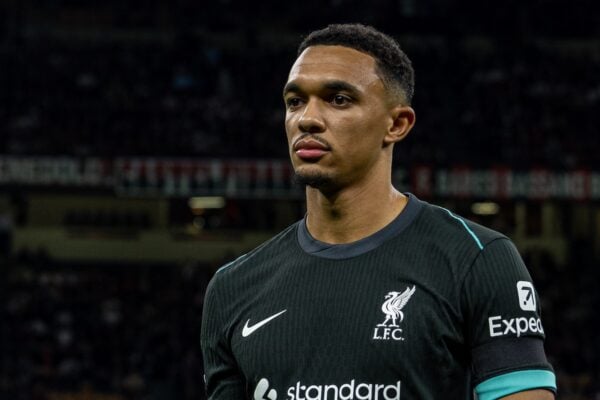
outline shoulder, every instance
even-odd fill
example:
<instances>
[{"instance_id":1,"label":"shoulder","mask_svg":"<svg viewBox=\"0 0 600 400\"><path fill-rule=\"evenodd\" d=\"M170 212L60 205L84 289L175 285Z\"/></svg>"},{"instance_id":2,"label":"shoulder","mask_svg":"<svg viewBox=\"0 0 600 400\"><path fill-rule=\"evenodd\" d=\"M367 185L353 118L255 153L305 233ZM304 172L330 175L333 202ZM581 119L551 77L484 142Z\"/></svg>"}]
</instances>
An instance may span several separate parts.
<instances>
[{"instance_id":1,"label":"shoulder","mask_svg":"<svg viewBox=\"0 0 600 400\"><path fill-rule=\"evenodd\" d=\"M262 261L269 258L287 248L297 242L296 235L297 227L300 222L296 222L285 229L273 237L247 253L242 255L218 269L213 280L222 279L245 272L255 266L261 264Z\"/></svg>"},{"instance_id":2,"label":"shoulder","mask_svg":"<svg viewBox=\"0 0 600 400\"><path fill-rule=\"evenodd\" d=\"M404 238L405 245L404 249L408 248L413 250L415 254L420 254L417 258L423 265L427 265L429 269L434 268L437 274L453 280L459 288L473 267L494 258L499 251L515 252L512 242L503 234L472 221L448 209L435 205L423 202L421 209Z\"/></svg>"},{"instance_id":3,"label":"shoulder","mask_svg":"<svg viewBox=\"0 0 600 400\"><path fill-rule=\"evenodd\" d=\"M508 239L505 235L501 233L481 225L462 216L446 208L424 202L423 210L416 224L421 229L423 229L435 232L434 238L441 242L446 243L450 246L462 245L477 252L482 250L491 243L499 239Z\"/></svg>"},{"instance_id":4,"label":"shoulder","mask_svg":"<svg viewBox=\"0 0 600 400\"><path fill-rule=\"evenodd\" d=\"M249 252L226 264L218 270L210 281L205 293L203 318L218 315L225 321L230 320L232 315L240 310L242 305L248 303L261 287L274 276L274 270L283 264L281 260L290 258L290 252L298 247L296 237L297 223L290 226L269 240Z\"/></svg>"}]
</instances>

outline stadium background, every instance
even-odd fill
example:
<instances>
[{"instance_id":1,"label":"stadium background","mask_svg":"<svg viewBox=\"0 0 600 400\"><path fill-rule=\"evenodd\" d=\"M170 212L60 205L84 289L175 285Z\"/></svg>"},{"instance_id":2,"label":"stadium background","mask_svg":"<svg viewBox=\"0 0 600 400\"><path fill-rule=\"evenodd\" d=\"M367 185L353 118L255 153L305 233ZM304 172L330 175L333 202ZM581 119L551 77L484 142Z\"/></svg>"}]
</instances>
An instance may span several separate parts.
<instances>
[{"instance_id":1,"label":"stadium background","mask_svg":"<svg viewBox=\"0 0 600 400\"><path fill-rule=\"evenodd\" d=\"M417 81L414 105L419 120L414 131L396 150L395 183L400 187L508 234L517 243L542 296L548 354L557 372L561 399L600 399L600 377L598 329L600 234L600 16L591 0L503 1L397 0L298 2L220 0L211 2L184 0L169 2L138 1L10 0L0 2L0 399L203 399L199 333L204 289L214 270L304 215L302 191L291 183L283 125L282 87L300 37L331 22L364 22L395 35L413 60Z\"/></svg>"}]
</instances>

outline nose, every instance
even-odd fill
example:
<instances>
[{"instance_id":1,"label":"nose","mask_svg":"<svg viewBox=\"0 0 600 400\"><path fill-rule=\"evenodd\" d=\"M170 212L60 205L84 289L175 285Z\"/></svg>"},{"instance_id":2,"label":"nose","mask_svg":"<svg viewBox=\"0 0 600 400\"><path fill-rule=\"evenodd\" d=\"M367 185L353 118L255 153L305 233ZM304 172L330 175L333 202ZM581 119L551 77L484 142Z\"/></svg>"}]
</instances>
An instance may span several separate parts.
<instances>
[{"instance_id":1,"label":"nose","mask_svg":"<svg viewBox=\"0 0 600 400\"><path fill-rule=\"evenodd\" d=\"M306 133L320 133L325 131L325 125L318 101L314 100L308 100L299 118L298 125L301 132Z\"/></svg>"}]
</instances>

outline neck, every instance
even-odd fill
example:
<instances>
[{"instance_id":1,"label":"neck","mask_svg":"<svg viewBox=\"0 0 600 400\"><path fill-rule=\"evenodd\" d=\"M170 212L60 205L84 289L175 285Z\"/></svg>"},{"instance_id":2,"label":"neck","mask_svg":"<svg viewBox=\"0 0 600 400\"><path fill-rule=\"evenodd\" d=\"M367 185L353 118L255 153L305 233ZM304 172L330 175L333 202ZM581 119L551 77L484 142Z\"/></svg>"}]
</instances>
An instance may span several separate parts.
<instances>
[{"instance_id":1,"label":"neck","mask_svg":"<svg viewBox=\"0 0 600 400\"><path fill-rule=\"evenodd\" d=\"M367 186L346 188L337 192L326 194L314 188L307 187L307 227L312 236L319 241L333 244L350 243L366 237L378 231L395 219L405 206L408 200L406 196L396 190L388 180L384 182L371 181Z\"/></svg>"}]
</instances>

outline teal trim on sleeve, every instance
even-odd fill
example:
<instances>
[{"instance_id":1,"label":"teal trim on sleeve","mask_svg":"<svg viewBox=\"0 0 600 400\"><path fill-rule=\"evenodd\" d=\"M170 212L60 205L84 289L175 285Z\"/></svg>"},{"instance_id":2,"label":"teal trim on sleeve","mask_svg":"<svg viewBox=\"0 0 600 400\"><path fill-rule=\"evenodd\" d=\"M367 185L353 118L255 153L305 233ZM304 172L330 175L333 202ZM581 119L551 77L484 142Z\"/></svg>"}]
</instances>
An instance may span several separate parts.
<instances>
[{"instance_id":1,"label":"teal trim on sleeve","mask_svg":"<svg viewBox=\"0 0 600 400\"><path fill-rule=\"evenodd\" d=\"M479 239L472 229L469 228L465 221L461 218L455 215L450 211L448 209L442 208L443 209L453 218L460 222L462 225L474 240L481 251L484 247Z\"/></svg>"},{"instance_id":2,"label":"teal trim on sleeve","mask_svg":"<svg viewBox=\"0 0 600 400\"><path fill-rule=\"evenodd\" d=\"M538 389L550 389L556 392L556 379L553 372L545 370L523 370L500 375L489 379L479 384L475 389L479 400L493 400L519 392L527 390Z\"/></svg>"}]
</instances>

